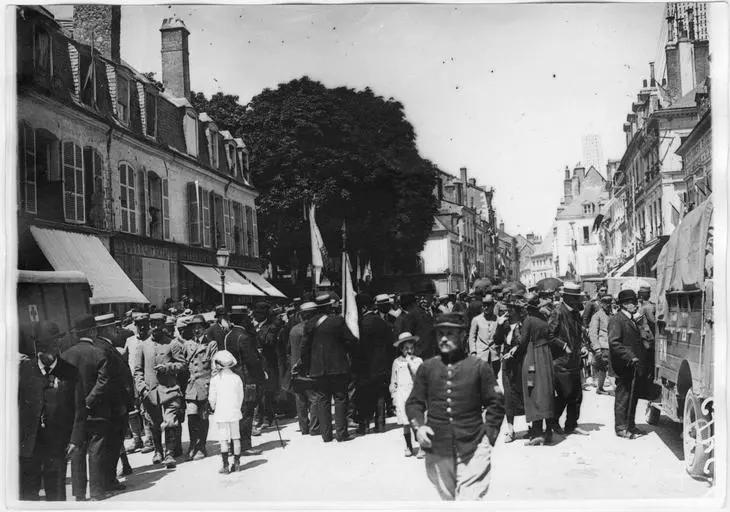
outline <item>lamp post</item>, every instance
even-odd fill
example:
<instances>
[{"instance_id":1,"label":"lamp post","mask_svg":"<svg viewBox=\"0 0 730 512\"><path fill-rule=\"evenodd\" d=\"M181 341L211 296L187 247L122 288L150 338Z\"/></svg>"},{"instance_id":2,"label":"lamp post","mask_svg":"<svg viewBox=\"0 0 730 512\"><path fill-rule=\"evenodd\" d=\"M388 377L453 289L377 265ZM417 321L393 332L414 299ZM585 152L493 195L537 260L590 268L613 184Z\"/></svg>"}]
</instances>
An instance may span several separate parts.
<instances>
[{"instance_id":1,"label":"lamp post","mask_svg":"<svg viewBox=\"0 0 730 512\"><path fill-rule=\"evenodd\" d=\"M222 305L225 309L225 275L229 261L230 253L224 246L218 249L216 255L216 259L217 265L216 269L219 273L221 278L221 283Z\"/></svg>"}]
</instances>

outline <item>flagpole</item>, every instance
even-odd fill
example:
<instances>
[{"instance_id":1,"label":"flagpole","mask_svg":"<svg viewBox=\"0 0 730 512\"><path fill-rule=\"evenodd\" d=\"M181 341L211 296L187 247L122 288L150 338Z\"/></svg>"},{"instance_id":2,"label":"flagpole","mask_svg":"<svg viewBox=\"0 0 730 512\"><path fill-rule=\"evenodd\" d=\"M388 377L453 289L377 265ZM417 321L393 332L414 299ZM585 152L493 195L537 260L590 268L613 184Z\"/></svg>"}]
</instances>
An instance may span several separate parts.
<instances>
[{"instance_id":1,"label":"flagpole","mask_svg":"<svg viewBox=\"0 0 730 512\"><path fill-rule=\"evenodd\" d=\"M347 308L346 272L348 272L347 266L346 247L347 240L346 231L346 221L347 220L343 219L342 232L342 289L341 287L342 295L342 316L346 318Z\"/></svg>"}]
</instances>

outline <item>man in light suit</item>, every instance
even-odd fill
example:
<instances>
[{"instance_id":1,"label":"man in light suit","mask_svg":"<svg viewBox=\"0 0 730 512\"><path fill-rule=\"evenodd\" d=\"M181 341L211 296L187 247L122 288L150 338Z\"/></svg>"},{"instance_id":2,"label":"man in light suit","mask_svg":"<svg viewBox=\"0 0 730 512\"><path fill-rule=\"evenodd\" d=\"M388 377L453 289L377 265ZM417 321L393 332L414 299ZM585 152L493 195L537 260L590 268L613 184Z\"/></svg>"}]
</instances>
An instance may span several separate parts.
<instances>
[{"instance_id":1,"label":"man in light suit","mask_svg":"<svg viewBox=\"0 0 730 512\"><path fill-rule=\"evenodd\" d=\"M471 322L468 343L470 354L475 356L482 360L490 363L494 375L498 375L501 364L499 353L499 348L494 342L494 336L497 326L497 319L494 313L494 302L492 294L486 294L482 300L483 306L483 313L474 317Z\"/></svg>"}]
</instances>

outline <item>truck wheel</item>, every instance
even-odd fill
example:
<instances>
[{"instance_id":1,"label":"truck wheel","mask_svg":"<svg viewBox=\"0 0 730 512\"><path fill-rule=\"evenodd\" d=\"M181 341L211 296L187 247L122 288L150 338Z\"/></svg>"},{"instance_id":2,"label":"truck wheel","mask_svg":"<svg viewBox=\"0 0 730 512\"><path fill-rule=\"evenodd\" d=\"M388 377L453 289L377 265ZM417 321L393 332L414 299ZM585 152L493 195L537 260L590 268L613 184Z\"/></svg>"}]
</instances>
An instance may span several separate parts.
<instances>
[{"instance_id":1,"label":"truck wheel","mask_svg":"<svg viewBox=\"0 0 730 512\"><path fill-rule=\"evenodd\" d=\"M650 404L647 404L646 418L646 422L650 425L654 426L658 424L660 420L661 412L659 408L655 407Z\"/></svg>"},{"instance_id":2,"label":"truck wheel","mask_svg":"<svg viewBox=\"0 0 730 512\"><path fill-rule=\"evenodd\" d=\"M705 464L710 455L706 450L710 445L705 443L711 436L709 424L710 420L707 416L702 413L700 401L693 393L691 389L686 394L684 406L683 425L683 436L684 458L685 467L688 473L694 477L707 477L704 471Z\"/></svg>"}]
</instances>

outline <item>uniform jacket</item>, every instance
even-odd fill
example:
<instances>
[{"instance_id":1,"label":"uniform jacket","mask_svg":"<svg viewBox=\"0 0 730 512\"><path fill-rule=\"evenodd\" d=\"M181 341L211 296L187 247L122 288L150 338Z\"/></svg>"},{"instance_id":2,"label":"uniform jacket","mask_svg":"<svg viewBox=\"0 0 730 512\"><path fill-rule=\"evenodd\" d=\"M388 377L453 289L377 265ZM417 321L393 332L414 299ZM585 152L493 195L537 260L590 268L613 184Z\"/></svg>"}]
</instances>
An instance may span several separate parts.
<instances>
[{"instance_id":1,"label":"uniform jacket","mask_svg":"<svg viewBox=\"0 0 730 512\"><path fill-rule=\"evenodd\" d=\"M111 412L113 417L117 417L122 416L134 407L134 381L127 362L124 358L114 346L111 341L101 337L97 337L94 341L94 345L105 353L108 362L109 388L108 397L110 401Z\"/></svg>"},{"instance_id":2,"label":"uniform jacket","mask_svg":"<svg viewBox=\"0 0 730 512\"><path fill-rule=\"evenodd\" d=\"M417 370L413 389L406 403L406 412L409 419L419 425L426 424L434 430L431 452L438 455L454 456L454 451L462 458L469 457L486 434L492 446L496 440L504 415L504 399L490 365L484 361L472 356L462 354L451 359L436 356L424 362ZM485 419L482 416L482 408L486 409Z\"/></svg>"},{"instance_id":3,"label":"uniform jacket","mask_svg":"<svg viewBox=\"0 0 730 512\"><path fill-rule=\"evenodd\" d=\"M593 316L590 322L589 329L589 336L593 350L605 349L609 349L608 336L608 328L610 317L602 308L593 315Z\"/></svg>"},{"instance_id":4,"label":"uniform jacket","mask_svg":"<svg viewBox=\"0 0 730 512\"><path fill-rule=\"evenodd\" d=\"M263 385L265 380L264 370L260 354L257 349L256 333L250 328L238 325L234 325L223 341L223 345L219 345L219 350L224 349L232 353L237 361L237 365L233 369L234 373L238 374L246 385Z\"/></svg>"},{"instance_id":5,"label":"uniform jacket","mask_svg":"<svg viewBox=\"0 0 730 512\"><path fill-rule=\"evenodd\" d=\"M411 334L418 335L420 339L415 346L414 354L425 361L436 353L436 336L434 326L433 328L434 319L427 314L421 307L415 307L410 310L404 318L396 334L404 332L410 332Z\"/></svg>"},{"instance_id":6,"label":"uniform jacket","mask_svg":"<svg viewBox=\"0 0 730 512\"><path fill-rule=\"evenodd\" d=\"M494 361L499 359L499 347L495 342L495 334L497 327L496 319L487 319L484 314L480 314L472 319L470 328L468 341L470 354L474 355L480 359L487 361Z\"/></svg>"},{"instance_id":7,"label":"uniform jacket","mask_svg":"<svg viewBox=\"0 0 730 512\"><path fill-rule=\"evenodd\" d=\"M631 377L630 361L635 358L639 358L639 365L647 370L654 364L650 357L650 349L646 348L644 341L651 347L654 339L650 339L648 329L645 324L639 325L621 310L610 318L608 332L608 339L612 368L617 375L623 377Z\"/></svg>"},{"instance_id":8,"label":"uniform jacket","mask_svg":"<svg viewBox=\"0 0 730 512\"><path fill-rule=\"evenodd\" d=\"M587 345L588 340L583 328L580 312L576 310L570 311L565 304L561 303L558 307L553 310L548 321L549 340L554 361L554 367L556 372L579 372L582 364L581 353L581 348ZM573 353L567 354L564 349L566 343Z\"/></svg>"},{"instance_id":9,"label":"uniform jacket","mask_svg":"<svg viewBox=\"0 0 730 512\"><path fill-rule=\"evenodd\" d=\"M82 389L87 410L87 420L104 419L110 419L111 415L110 401L108 396L110 392L109 363L104 352L95 346L90 338L81 338L77 343L62 353L61 358L73 366L78 370L78 378Z\"/></svg>"},{"instance_id":10,"label":"uniform jacket","mask_svg":"<svg viewBox=\"0 0 730 512\"><path fill-rule=\"evenodd\" d=\"M368 312L361 316L359 325L360 339L356 349L362 365L357 371L358 375L365 380L378 380L384 384L387 380L391 367L391 351L394 340L393 332L387 322L373 312Z\"/></svg>"},{"instance_id":11,"label":"uniform jacket","mask_svg":"<svg viewBox=\"0 0 730 512\"><path fill-rule=\"evenodd\" d=\"M639 310L641 315L643 314L652 335L655 331L656 319L656 305L648 300L641 302Z\"/></svg>"},{"instance_id":12,"label":"uniform jacket","mask_svg":"<svg viewBox=\"0 0 730 512\"><path fill-rule=\"evenodd\" d=\"M159 343L151 337L144 341L137 352L135 364L135 383L138 391L142 397L145 392L149 392L148 400L153 404L157 405L167 402L172 399L181 397L182 393L177 381L177 374L185 367L185 358L180 344L173 344L169 337L163 336ZM159 370L153 369L157 365L164 366Z\"/></svg>"},{"instance_id":13,"label":"uniform jacket","mask_svg":"<svg viewBox=\"0 0 730 512\"><path fill-rule=\"evenodd\" d=\"M185 391L185 399L193 401L202 401L208 399L210 381L212 374L212 363L213 357L218 350L217 343L213 340L209 340L203 334L203 338L198 342L194 340L186 340L184 343L184 355L188 371L188 380Z\"/></svg>"},{"instance_id":14,"label":"uniform jacket","mask_svg":"<svg viewBox=\"0 0 730 512\"><path fill-rule=\"evenodd\" d=\"M597 312L602 310L599 300L596 299L588 301L585 305L582 315L582 320L583 326L587 329L589 328L592 318Z\"/></svg>"},{"instance_id":15,"label":"uniform jacket","mask_svg":"<svg viewBox=\"0 0 730 512\"><path fill-rule=\"evenodd\" d=\"M68 444L72 443L78 446L82 444L85 438L84 427L84 419L86 414L83 387L79 385L79 375L76 368L59 357L49 375L43 375L36 358L22 358L19 368L18 407L19 417L20 457L32 457L42 418L47 432L53 435L44 436L53 444L52 448L58 452L64 452Z\"/></svg>"},{"instance_id":16,"label":"uniform jacket","mask_svg":"<svg viewBox=\"0 0 730 512\"><path fill-rule=\"evenodd\" d=\"M331 315L320 321L322 314L309 320L305 326L304 338L302 345L302 360L305 371L310 377L320 377L330 375L337 375L350 374L350 364L348 354L354 347L357 340L346 325L343 317Z\"/></svg>"}]
</instances>

